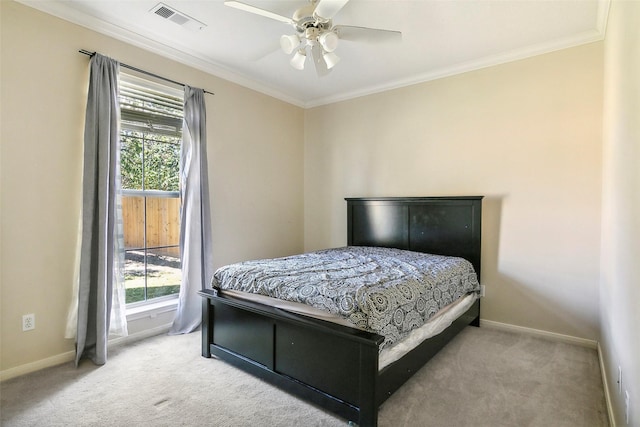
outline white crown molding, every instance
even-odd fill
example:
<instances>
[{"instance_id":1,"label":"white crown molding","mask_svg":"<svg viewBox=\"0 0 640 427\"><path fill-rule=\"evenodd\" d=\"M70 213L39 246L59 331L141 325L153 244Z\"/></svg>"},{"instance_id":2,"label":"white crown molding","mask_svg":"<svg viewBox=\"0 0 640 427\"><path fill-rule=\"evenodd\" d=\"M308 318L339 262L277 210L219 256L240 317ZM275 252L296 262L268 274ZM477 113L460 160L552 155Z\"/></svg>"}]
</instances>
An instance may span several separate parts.
<instances>
[{"instance_id":1,"label":"white crown molding","mask_svg":"<svg viewBox=\"0 0 640 427\"><path fill-rule=\"evenodd\" d=\"M603 40L605 36L608 16L611 0L598 0L598 11L594 29L570 38L520 49L510 52L459 64L455 66L434 70L405 79L396 80L383 84L327 97L306 100L295 97L229 69L211 59L199 55L185 47L179 50L154 40L142 36L131 31L76 10L59 0L44 1L24 0L15 0L25 5L151 52L272 97L303 108L311 108L334 103L435 80L535 56L585 44ZM90 50L90 45L83 48Z\"/></svg>"},{"instance_id":2,"label":"white crown molding","mask_svg":"<svg viewBox=\"0 0 640 427\"><path fill-rule=\"evenodd\" d=\"M102 20L72 8L65 3L57 0L45 1L23 0L14 0L20 3L43 12L113 38L191 67L247 88L254 90L283 101L300 107L304 107L304 102L269 86L242 75L236 71L232 71L210 59L199 55L184 46L179 50L155 40L142 36L127 29ZM92 51L91 46L84 46L83 48ZM108 56L109 52L98 52ZM128 64L136 67L140 64Z\"/></svg>"},{"instance_id":3,"label":"white crown molding","mask_svg":"<svg viewBox=\"0 0 640 427\"><path fill-rule=\"evenodd\" d=\"M406 79L397 80L381 85L344 93L334 96L319 98L305 102L304 107L311 108L343 101L418 84L477 70L520 60L573 47L603 40L605 36L607 23L611 0L599 0L596 21L594 29L572 37L520 49L509 52L459 64L455 66L438 69Z\"/></svg>"},{"instance_id":4,"label":"white crown molding","mask_svg":"<svg viewBox=\"0 0 640 427\"><path fill-rule=\"evenodd\" d=\"M581 45L603 40L604 35L594 29L575 37L547 44L535 46L489 57L486 57L476 61L472 61L414 76L408 79L398 80L382 85L370 87L362 90L347 92L334 96L315 99L304 104L304 108L311 108L375 94L435 80L508 63Z\"/></svg>"},{"instance_id":5,"label":"white crown molding","mask_svg":"<svg viewBox=\"0 0 640 427\"><path fill-rule=\"evenodd\" d=\"M608 17L612 0L598 0L598 8L596 22L596 29L601 35L603 40L605 36L608 20Z\"/></svg>"}]
</instances>

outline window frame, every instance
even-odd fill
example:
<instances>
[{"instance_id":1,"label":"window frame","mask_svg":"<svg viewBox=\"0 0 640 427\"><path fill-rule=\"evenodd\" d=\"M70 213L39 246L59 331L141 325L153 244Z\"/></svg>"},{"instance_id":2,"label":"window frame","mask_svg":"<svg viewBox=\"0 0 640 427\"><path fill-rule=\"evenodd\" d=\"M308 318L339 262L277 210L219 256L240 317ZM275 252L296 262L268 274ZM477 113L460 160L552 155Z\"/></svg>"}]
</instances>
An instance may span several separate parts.
<instances>
[{"instance_id":1,"label":"window frame","mask_svg":"<svg viewBox=\"0 0 640 427\"><path fill-rule=\"evenodd\" d=\"M184 91L131 73L120 71L120 91L118 98L121 114L121 119L119 132L122 141L126 132L139 132L143 134L162 135L178 139L178 144L182 147L182 134L184 98ZM121 188L121 196L142 197L144 205L143 228L143 248L124 248L125 253L132 250L144 251L144 277L143 300L126 303L127 312L136 313L146 306L164 306L177 303L179 292L152 298L148 298L148 286L147 253L149 249L174 248L179 248L181 226L178 222L178 245L158 246L148 246L147 233L148 227L146 211L147 197L164 198L180 198L180 191L170 190L145 189L146 179L142 171L141 188L133 189ZM162 102L170 108L179 108L180 116L166 117L160 114L156 115L141 113L134 108L127 108L127 104L122 101L122 96L128 96L138 88L143 88L137 93L142 94L140 99L161 99L162 96L154 97L154 92L173 98L171 102ZM146 151L145 142L145 135L140 136L142 153ZM182 165L179 163L178 180L181 180ZM144 172L145 163L144 154L142 154L141 163ZM142 124L151 115L153 120L147 120L147 127ZM180 277L180 286L182 286L182 277ZM174 142L168 142L156 141L169 144ZM181 182L177 182L180 189ZM182 261L179 255L177 260ZM180 162L180 154L177 161Z\"/></svg>"}]
</instances>

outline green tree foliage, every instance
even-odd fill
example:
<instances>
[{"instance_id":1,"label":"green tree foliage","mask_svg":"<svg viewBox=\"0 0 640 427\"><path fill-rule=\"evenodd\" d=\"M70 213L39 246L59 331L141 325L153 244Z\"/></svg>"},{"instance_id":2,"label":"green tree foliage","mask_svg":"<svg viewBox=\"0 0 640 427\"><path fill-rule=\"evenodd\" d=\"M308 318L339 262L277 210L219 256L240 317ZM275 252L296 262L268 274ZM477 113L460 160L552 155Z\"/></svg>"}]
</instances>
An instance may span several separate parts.
<instances>
[{"instance_id":1,"label":"green tree foliage","mask_svg":"<svg viewBox=\"0 0 640 427\"><path fill-rule=\"evenodd\" d=\"M121 139L121 170L122 188L126 189L143 190L179 191L180 163L180 141L175 137L132 131L123 131Z\"/></svg>"}]
</instances>

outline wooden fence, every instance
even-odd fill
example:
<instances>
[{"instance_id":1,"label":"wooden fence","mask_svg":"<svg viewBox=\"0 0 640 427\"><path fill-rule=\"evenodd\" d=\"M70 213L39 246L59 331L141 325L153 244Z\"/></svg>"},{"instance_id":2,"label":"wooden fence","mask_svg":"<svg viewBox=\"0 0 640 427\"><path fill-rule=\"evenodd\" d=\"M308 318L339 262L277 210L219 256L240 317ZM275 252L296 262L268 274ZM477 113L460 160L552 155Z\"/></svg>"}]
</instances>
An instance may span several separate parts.
<instances>
[{"instance_id":1,"label":"wooden fence","mask_svg":"<svg viewBox=\"0 0 640 427\"><path fill-rule=\"evenodd\" d=\"M180 221L180 199L164 197L146 197L146 247L155 254L179 257ZM122 196L122 203L123 225L125 249L145 248L145 197L139 196Z\"/></svg>"}]
</instances>

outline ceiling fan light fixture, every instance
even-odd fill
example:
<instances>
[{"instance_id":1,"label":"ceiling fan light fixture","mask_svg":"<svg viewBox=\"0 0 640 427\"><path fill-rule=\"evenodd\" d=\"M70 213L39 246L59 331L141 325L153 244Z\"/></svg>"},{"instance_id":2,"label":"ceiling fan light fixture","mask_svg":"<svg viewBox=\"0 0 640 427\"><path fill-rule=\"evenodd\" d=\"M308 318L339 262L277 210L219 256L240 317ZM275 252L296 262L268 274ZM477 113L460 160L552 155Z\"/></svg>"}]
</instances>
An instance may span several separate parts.
<instances>
[{"instance_id":1,"label":"ceiling fan light fixture","mask_svg":"<svg viewBox=\"0 0 640 427\"><path fill-rule=\"evenodd\" d=\"M340 60L340 59L335 53L331 52L326 52L323 54L323 58L327 66L327 69L332 69Z\"/></svg>"},{"instance_id":2,"label":"ceiling fan light fixture","mask_svg":"<svg viewBox=\"0 0 640 427\"><path fill-rule=\"evenodd\" d=\"M280 39L280 45L282 50L287 54L291 54L294 50L300 43L300 38L296 35L283 35Z\"/></svg>"},{"instance_id":3,"label":"ceiling fan light fixture","mask_svg":"<svg viewBox=\"0 0 640 427\"><path fill-rule=\"evenodd\" d=\"M327 52L333 52L337 48L338 40L339 39L336 33L332 31L329 31L322 34L318 39L319 42L323 48Z\"/></svg>"},{"instance_id":4,"label":"ceiling fan light fixture","mask_svg":"<svg viewBox=\"0 0 640 427\"><path fill-rule=\"evenodd\" d=\"M398 31L358 26L340 25L333 25L333 17L351 0L308 0L308 5L296 9L291 18L243 2L247 0L224 0L225 5L260 16L292 25L295 30L293 35L282 35L279 40L281 50L289 56L291 66L298 70L304 70L307 54L319 78L327 75L329 71L337 65L340 59L334 52L337 48L340 40L373 42L402 41L402 33Z\"/></svg>"},{"instance_id":5,"label":"ceiling fan light fixture","mask_svg":"<svg viewBox=\"0 0 640 427\"><path fill-rule=\"evenodd\" d=\"M291 66L296 69L299 70L303 70L304 68L306 57L306 53L304 49L299 49L293 57L290 62Z\"/></svg>"}]
</instances>

